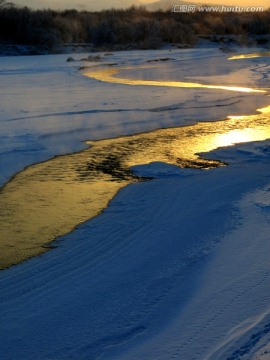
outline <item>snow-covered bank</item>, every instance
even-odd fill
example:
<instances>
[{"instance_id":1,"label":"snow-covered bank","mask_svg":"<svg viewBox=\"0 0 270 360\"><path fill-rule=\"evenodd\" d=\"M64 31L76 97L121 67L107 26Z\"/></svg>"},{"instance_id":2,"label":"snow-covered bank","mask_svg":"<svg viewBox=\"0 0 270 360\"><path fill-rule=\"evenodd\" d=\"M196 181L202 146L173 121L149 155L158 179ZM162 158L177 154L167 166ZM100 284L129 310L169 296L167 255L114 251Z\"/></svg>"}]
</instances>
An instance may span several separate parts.
<instances>
[{"instance_id":1,"label":"snow-covered bank","mask_svg":"<svg viewBox=\"0 0 270 360\"><path fill-rule=\"evenodd\" d=\"M262 328L269 312L269 269L268 265L269 243L269 180L270 176L269 159L269 142L265 142L218 151L214 157L230 162L230 166L209 170L185 170L158 163L134 169L141 175L153 175L159 179L144 183L136 184L124 189L113 201L103 215L79 227L77 231L60 240L60 247L49 253L1 273L1 351L3 359L128 359L211 359L224 359L232 353L230 345L242 344L241 340Z\"/></svg>"},{"instance_id":2,"label":"snow-covered bank","mask_svg":"<svg viewBox=\"0 0 270 360\"><path fill-rule=\"evenodd\" d=\"M1 355L4 360L23 359L63 360L68 359L178 359L185 360L248 359L258 351L257 346L266 345L269 325L269 199L270 178L269 157L269 141L216 150L211 157L228 162L229 166L205 171L184 169L159 162L135 167L134 171L139 175L157 178L148 182L134 184L123 189L112 201L103 214L81 225L78 229L56 241L54 250L0 273ZM206 89L169 89L165 87L134 87L120 84L109 84L82 77L75 64L66 64L64 56L48 57L0 60L2 88L0 126L1 153L0 162L1 184L25 166L61 154L77 151L85 146L82 140L117 136L159 128L193 123L199 120L214 121L233 114L255 113L257 109L269 104L269 97L262 94L247 94ZM265 89L268 85L269 59L247 59L231 62L216 50L201 50L169 52L137 52L109 55L121 65L131 65L132 69L125 75L143 79L187 80L187 73L193 82L216 83L219 75L221 83ZM148 60L171 56L177 59L164 63L160 62L146 71L133 65L149 65ZM266 112L264 121L267 126L269 117Z\"/></svg>"}]
</instances>

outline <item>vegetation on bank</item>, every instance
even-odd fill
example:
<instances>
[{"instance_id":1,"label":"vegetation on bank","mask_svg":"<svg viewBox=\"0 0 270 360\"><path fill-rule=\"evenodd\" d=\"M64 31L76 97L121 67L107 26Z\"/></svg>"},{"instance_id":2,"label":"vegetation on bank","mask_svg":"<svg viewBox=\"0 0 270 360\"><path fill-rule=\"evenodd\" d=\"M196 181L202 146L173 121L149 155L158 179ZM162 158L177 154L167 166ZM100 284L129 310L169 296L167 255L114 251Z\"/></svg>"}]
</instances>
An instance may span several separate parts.
<instances>
[{"instance_id":1,"label":"vegetation on bank","mask_svg":"<svg viewBox=\"0 0 270 360\"><path fill-rule=\"evenodd\" d=\"M127 9L112 9L99 12L92 12L72 10L56 11L48 9L40 10L32 10L26 7L17 7L0 0L0 44L25 44L51 47L56 44L77 43L92 43L94 48L104 47L114 49L130 48L152 49L159 48L163 42L170 43L190 45L194 44L200 36L212 36L217 35L221 36L236 35L244 44L250 36L261 36L261 42L266 41L263 36L270 34L270 11L254 13L224 13L216 12L202 13L198 12L190 13L173 13L169 10L151 12L142 7L131 7Z\"/></svg>"}]
</instances>

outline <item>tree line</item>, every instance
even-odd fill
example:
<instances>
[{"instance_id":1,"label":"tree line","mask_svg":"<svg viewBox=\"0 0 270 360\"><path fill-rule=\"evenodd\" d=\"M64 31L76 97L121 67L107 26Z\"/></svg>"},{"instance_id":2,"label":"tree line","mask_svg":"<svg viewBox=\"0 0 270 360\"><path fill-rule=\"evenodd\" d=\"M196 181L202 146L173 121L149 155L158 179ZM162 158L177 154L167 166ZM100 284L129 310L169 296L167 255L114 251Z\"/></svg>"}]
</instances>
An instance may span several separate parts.
<instances>
[{"instance_id":1,"label":"tree line","mask_svg":"<svg viewBox=\"0 0 270 360\"><path fill-rule=\"evenodd\" d=\"M270 11L254 13L201 13L197 12L191 13L174 13L160 10L153 12L148 11L143 7L132 7L125 9L113 9L95 12L71 10L57 11L48 9L40 10L33 10L27 7L18 7L0 0L0 44L24 44L50 46L57 44L74 43L90 43L97 48L102 46L111 47L132 45L138 48L158 48L163 43L194 44L200 36L227 35L237 35L244 37L270 34Z\"/></svg>"}]
</instances>

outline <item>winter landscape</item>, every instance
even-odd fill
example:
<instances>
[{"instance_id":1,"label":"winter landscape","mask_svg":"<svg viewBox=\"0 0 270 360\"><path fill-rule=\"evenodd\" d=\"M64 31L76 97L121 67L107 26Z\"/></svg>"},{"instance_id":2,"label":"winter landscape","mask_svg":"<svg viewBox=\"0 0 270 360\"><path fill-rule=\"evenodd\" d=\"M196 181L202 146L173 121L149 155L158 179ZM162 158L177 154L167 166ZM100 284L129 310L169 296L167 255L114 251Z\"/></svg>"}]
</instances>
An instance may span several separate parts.
<instances>
[{"instance_id":1,"label":"winter landscape","mask_svg":"<svg viewBox=\"0 0 270 360\"><path fill-rule=\"evenodd\" d=\"M87 54L83 53L30 56L0 56L1 101L0 118L0 314L0 353L3 360L125 359L184 360L270 360L270 274L269 260L270 246L270 147L269 52L264 48L220 48L218 44L202 41L192 48L182 49L168 45L159 50L110 51Z\"/></svg>"}]
</instances>

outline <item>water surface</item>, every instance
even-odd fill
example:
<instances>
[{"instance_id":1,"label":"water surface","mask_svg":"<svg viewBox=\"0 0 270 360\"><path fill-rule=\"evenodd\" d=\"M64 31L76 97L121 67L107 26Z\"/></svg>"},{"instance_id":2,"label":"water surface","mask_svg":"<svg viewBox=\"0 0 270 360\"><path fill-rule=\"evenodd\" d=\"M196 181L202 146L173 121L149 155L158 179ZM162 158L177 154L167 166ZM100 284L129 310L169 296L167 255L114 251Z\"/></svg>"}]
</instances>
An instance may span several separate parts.
<instances>
[{"instance_id":1,"label":"water surface","mask_svg":"<svg viewBox=\"0 0 270 360\"><path fill-rule=\"evenodd\" d=\"M270 51L260 51L260 52L244 54L235 55L230 57L228 60L232 60L247 59L257 58L264 57L269 57L270 55Z\"/></svg>"},{"instance_id":2,"label":"water surface","mask_svg":"<svg viewBox=\"0 0 270 360\"><path fill-rule=\"evenodd\" d=\"M234 91L241 92L245 92L249 93L254 92L260 93L266 92L265 90L246 87L233 86L215 85L210 85L198 83L177 81L162 81L152 80L134 79L122 78L117 75L123 70L130 70L134 68L109 68L96 71L85 71L84 75L90 78L106 82L126 85L139 86L160 86L180 88L200 88L220 90Z\"/></svg>"}]
</instances>

